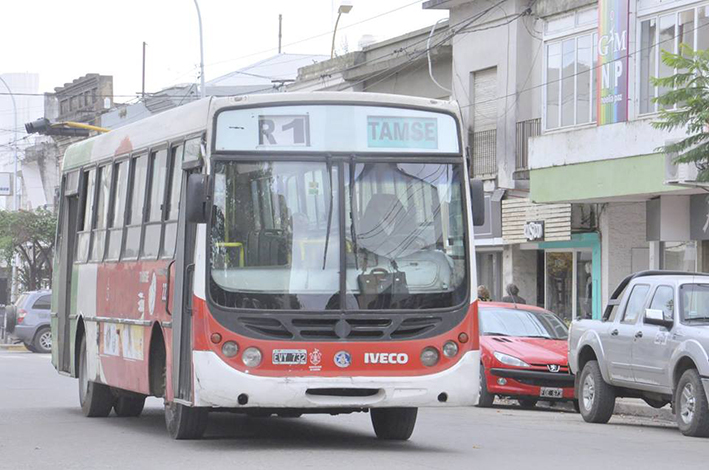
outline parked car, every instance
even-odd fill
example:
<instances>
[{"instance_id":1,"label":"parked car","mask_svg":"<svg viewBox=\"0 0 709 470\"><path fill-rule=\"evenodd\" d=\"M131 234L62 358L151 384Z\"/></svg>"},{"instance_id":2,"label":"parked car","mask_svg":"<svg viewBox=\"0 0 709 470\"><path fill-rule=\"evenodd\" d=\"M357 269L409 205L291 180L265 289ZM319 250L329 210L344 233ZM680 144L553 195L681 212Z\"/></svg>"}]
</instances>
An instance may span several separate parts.
<instances>
[{"instance_id":1,"label":"parked car","mask_svg":"<svg viewBox=\"0 0 709 470\"><path fill-rule=\"evenodd\" d=\"M492 302L481 302L479 309L481 352L481 380L479 406L484 407L492 406L495 396L514 397L522 407L529 408L534 407L539 400L551 401L574 400L574 377L569 373L567 358L567 328L557 316L547 310L529 305Z\"/></svg>"},{"instance_id":2,"label":"parked car","mask_svg":"<svg viewBox=\"0 0 709 470\"><path fill-rule=\"evenodd\" d=\"M8 322L8 332L10 336L23 342L29 351L40 353L51 353L52 339L50 326L51 290L27 291L20 295L12 307L7 308Z\"/></svg>"},{"instance_id":3,"label":"parked car","mask_svg":"<svg viewBox=\"0 0 709 470\"><path fill-rule=\"evenodd\" d=\"M576 392L580 400L580 412L586 422L606 423L612 415L616 397L636 397L644 399L648 405L658 408L673 403L679 429L684 435L709 437L709 274L661 271L646 271L629 276L622 281L613 293L604 312L602 320L583 320L572 323L569 341L569 357L571 369L577 375Z\"/></svg>"}]
</instances>

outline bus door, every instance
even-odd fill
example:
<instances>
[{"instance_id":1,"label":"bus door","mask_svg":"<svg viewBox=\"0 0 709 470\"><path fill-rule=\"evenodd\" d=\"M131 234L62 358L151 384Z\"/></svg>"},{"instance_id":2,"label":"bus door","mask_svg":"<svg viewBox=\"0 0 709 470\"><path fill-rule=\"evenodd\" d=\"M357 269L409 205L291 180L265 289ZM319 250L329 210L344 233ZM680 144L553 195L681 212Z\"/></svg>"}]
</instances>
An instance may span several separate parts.
<instances>
[{"instance_id":1,"label":"bus door","mask_svg":"<svg viewBox=\"0 0 709 470\"><path fill-rule=\"evenodd\" d=\"M74 290L72 275L76 252L77 226L77 219L79 211L79 190L80 174L78 170L66 175L63 182L63 197L59 230L58 251L59 260L55 265L59 267L57 282L53 287L57 292L57 304L54 312L57 316L57 329L53 344L56 348L57 356L57 369L62 372L71 373L71 354L70 350L71 342L70 320L72 315L72 294Z\"/></svg>"},{"instance_id":2,"label":"bus door","mask_svg":"<svg viewBox=\"0 0 709 470\"><path fill-rule=\"evenodd\" d=\"M172 344L172 385L175 398L189 402L192 400L192 292L194 273L194 257L196 233L196 224L186 222L186 196L185 192L188 177L194 170L182 172L182 195L179 213L177 232L177 242L174 267L174 290L171 294L173 307L172 316L173 339Z\"/></svg>"}]
</instances>

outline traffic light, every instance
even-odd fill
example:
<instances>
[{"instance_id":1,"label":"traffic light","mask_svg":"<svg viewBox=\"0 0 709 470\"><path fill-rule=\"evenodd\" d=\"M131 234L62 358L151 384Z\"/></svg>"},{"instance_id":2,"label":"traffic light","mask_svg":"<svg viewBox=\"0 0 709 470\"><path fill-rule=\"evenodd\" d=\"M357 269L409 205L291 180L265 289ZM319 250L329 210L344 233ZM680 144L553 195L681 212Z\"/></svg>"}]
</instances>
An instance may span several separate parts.
<instances>
[{"instance_id":1,"label":"traffic light","mask_svg":"<svg viewBox=\"0 0 709 470\"><path fill-rule=\"evenodd\" d=\"M26 123L25 127L28 134L38 133L44 135L66 136L75 137L88 137L90 134L90 130L96 130L100 132L105 132L106 130L97 127L79 123L68 122L51 124L51 122L46 118L41 118L32 122Z\"/></svg>"},{"instance_id":2,"label":"traffic light","mask_svg":"<svg viewBox=\"0 0 709 470\"><path fill-rule=\"evenodd\" d=\"M51 129L50 125L50 121L46 118L41 118L34 121L25 124L26 132L29 134L37 133L42 134L46 134Z\"/></svg>"}]
</instances>

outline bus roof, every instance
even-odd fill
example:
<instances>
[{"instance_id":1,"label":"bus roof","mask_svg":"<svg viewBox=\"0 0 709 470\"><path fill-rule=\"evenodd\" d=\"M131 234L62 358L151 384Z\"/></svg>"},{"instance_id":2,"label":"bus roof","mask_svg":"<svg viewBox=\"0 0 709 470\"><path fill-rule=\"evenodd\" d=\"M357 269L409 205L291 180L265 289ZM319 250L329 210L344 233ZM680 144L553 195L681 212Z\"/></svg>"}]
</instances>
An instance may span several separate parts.
<instances>
[{"instance_id":1,"label":"bus roof","mask_svg":"<svg viewBox=\"0 0 709 470\"><path fill-rule=\"evenodd\" d=\"M305 93L279 93L205 98L149 117L103 134L73 144L67 148L63 161L63 171L67 171L86 165L110 159L114 157L145 149L153 145L205 131L208 127L211 116L220 109L244 106L272 105L283 103L323 103L383 105L424 108L431 111L457 113L457 108L454 102L425 98L400 95L358 92L309 92Z\"/></svg>"}]
</instances>

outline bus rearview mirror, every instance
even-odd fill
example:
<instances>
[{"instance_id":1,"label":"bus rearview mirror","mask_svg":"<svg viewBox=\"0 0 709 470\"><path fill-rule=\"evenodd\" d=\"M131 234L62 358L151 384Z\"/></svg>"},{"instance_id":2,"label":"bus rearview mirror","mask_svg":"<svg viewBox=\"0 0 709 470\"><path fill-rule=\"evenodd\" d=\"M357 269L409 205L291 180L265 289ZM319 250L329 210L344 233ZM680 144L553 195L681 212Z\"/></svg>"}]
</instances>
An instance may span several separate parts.
<instances>
[{"instance_id":1,"label":"bus rearview mirror","mask_svg":"<svg viewBox=\"0 0 709 470\"><path fill-rule=\"evenodd\" d=\"M472 211L473 221L474 226L482 226L485 222L485 201L483 180L470 178L470 191Z\"/></svg>"},{"instance_id":2,"label":"bus rearview mirror","mask_svg":"<svg viewBox=\"0 0 709 470\"><path fill-rule=\"evenodd\" d=\"M200 224L207 222L209 204L208 187L208 179L207 175L201 174L189 174L187 183L186 206L186 217L188 222Z\"/></svg>"}]
</instances>

